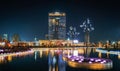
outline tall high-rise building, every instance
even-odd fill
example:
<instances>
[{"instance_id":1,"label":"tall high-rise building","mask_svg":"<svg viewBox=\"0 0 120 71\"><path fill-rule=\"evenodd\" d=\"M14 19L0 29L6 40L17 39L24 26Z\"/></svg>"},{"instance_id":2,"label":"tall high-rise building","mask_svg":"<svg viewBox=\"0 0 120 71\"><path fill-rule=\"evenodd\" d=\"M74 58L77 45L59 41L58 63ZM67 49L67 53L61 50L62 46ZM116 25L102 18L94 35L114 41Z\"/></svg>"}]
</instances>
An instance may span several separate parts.
<instances>
[{"instance_id":1,"label":"tall high-rise building","mask_svg":"<svg viewBox=\"0 0 120 71\"><path fill-rule=\"evenodd\" d=\"M7 42L8 38L8 34L3 34L3 40L6 40Z\"/></svg>"},{"instance_id":2,"label":"tall high-rise building","mask_svg":"<svg viewBox=\"0 0 120 71\"><path fill-rule=\"evenodd\" d=\"M13 34L12 39L13 42L19 42L20 41L20 37L19 34Z\"/></svg>"},{"instance_id":3,"label":"tall high-rise building","mask_svg":"<svg viewBox=\"0 0 120 71\"><path fill-rule=\"evenodd\" d=\"M49 16L48 21L49 21L48 26L48 39L55 40L53 39L61 40L65 40L66 36L66 14L62 12L52 12L48 14L50 15Z\"/></svg>"}]
</instances>

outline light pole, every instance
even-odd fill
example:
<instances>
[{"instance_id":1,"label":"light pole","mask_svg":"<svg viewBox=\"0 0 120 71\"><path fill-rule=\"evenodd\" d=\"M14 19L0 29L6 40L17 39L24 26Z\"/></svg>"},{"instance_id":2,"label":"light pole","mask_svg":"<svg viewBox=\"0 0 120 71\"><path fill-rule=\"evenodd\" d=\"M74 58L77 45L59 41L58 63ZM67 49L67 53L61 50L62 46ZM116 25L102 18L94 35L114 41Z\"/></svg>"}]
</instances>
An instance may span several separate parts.
<instances>
[{"instance_id":1,"label":"light pole","mask_svg":"<svg viewBox=\"0 0 120 71\"><path fill-rule=\"evenodd\" d=\"M93 28L91 23L90 22L89 18L88 17L87 20L84 21L82 25L79 26L82 28L83 28L83 32L85 32L85 44L87 47L90 43L90 38L89 33L94 30L94 26Z\"/></svg>"}]
</instances>

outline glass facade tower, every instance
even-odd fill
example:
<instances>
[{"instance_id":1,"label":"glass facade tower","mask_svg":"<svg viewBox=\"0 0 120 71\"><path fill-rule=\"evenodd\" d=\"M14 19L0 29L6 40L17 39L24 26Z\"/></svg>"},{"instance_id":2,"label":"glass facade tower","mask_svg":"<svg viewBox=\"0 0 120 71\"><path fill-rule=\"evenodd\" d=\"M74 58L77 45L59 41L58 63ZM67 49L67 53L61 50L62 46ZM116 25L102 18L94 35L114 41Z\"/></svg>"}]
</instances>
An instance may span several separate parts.
<instances>
[{"instance_id":1,"label":"glass facade tower","mask_svg":"<svg viewBox=\"0 0 120 71\"><path fill-rule=\"evenodd\" d=\"M62 12L51 12L50 14L49 12L48 23L49 21L48 26L48 39L52 40L56 40L54 39L59 40L65 40L66 36L66 14Z\"/></svg>"}]
</instances>

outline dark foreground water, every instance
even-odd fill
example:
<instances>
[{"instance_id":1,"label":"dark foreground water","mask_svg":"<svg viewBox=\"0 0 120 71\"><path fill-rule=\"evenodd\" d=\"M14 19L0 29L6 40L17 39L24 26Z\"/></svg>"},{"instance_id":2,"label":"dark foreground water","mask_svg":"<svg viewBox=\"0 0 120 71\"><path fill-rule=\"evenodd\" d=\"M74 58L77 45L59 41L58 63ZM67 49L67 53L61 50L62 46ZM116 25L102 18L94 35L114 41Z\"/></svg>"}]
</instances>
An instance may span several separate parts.
<instances>
[{"instance_id":1,"label":"dark foreground water","mask_svg":"<svg viewBox=\"0 0 120 71\"><path fill-rule=\"evenodd\" d=\"M12 55L8 54L4 55L0 55L0 71L93 71L92 69L88 69L83 67L84 68L75 68L68 66L66 62L64 61L63 61L62 57L63 53L68 54L74 54L74 50L77 50L80 56L81 55L82 55L86 57L91 57L104 58L111 59L113 62L113 68L105 70L101 70L104 71L120 71L120 57L117 55L112 54L108 54L97 52L96 53L95 48L80 48L72 49L74 48L68 49L47 49L43 48L39 49L37 48L35 49L34 47L34 52L21 54L22 55L16 54L18 55ZM94 71L96 71L95 69Z\"/></svg>"}]
</instances>

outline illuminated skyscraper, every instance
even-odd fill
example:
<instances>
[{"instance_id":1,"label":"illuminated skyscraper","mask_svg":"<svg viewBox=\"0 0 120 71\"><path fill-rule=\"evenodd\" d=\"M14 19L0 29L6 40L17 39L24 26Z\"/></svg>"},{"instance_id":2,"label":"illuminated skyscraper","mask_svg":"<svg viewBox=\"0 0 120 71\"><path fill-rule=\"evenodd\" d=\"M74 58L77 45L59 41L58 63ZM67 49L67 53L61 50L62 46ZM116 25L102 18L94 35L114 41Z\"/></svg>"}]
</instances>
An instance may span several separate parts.
<instances>
[{"instance_id":1,"label":"illuminated skyscraper","mask_svg":"<svg viewBox=\"0 0 120 71\"><path fill-rule=\"evenodd\" d=\"M15 42L19 42L20 41L20 37L19 34L14 34L12 37L12 41Z\"/></svg>"},{"instance_id":2,"label":"illuminated skyscraper","mask_svg":"<svg viewBox=\"0 0 120 71\"><path fill-rule=\"evenodd\" d=\"M3 34L3 40L6 40L7 42L8 38L8 34Z\"/></svg>"},{"instance_id":3,"label":"illuminated skyscraper","mask_svg":"<svg viewBox=\"0 0 120 71\"><path fill-rule=\"evenodd\" d=\"M62 12L51 12L53 13L49 13L49 15L48 22L49 20L48 27L48 39L53 39L64 40L66 37L66 14Z\"/></svg>"}]
</instances>

